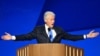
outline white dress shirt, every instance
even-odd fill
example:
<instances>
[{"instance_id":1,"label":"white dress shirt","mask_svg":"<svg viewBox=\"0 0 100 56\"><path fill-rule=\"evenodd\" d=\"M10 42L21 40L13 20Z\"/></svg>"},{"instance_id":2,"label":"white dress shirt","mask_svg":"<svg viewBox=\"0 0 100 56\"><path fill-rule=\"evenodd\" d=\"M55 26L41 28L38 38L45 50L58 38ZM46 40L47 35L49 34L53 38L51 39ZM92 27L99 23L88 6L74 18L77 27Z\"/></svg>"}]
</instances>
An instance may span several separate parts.
<instances>
[{"instance_id":1,"label":"white dress shirt","mask_svg":"<svg viewBox=\"0 0 100 56\"><path fill-rule=\"evenodd\" d=\"M54 39L56 35L56 31L53 29L51 29L53 37L53 39ZM45 29L48 36L49 37L48 27L49 28L45 23Z\"/></svg>"}]
</instances>

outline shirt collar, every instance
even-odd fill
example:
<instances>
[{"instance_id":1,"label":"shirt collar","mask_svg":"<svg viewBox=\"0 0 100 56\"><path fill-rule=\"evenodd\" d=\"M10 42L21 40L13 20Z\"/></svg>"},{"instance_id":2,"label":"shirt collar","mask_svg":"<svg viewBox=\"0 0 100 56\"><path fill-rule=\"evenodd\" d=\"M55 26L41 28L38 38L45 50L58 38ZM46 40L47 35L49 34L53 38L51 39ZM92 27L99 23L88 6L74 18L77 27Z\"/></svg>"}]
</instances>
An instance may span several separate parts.
<instances>
[{"instance_id":1,"label":"shirt collar","mask_svg":"<svg viewBox=\"0 0 100 56\"><path fill-rule=\"evenodd\" d=\"M49 26L45 24L45 28L48 29L49 27Z\"/></svg>"},{"instance_id":2,"label":"shirt collar","mask_svg":"<svg viewBox=\"0 0 100 56\"><path fill-rule=\"evenodd\" d=\"M45 23L45 28L48 29L50 27L46 24ZM53 28L55 27L51 28L51 29L55 29Z\"/></svg>"}]
</instances>

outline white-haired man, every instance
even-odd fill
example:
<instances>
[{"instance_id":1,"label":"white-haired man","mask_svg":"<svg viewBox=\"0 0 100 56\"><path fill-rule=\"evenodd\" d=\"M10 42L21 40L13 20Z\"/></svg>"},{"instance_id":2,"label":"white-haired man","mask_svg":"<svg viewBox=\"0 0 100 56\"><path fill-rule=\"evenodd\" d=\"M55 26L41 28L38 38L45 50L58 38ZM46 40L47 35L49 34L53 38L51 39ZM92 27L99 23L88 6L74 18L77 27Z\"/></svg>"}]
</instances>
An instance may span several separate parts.
<instances>
[{"instance_id":1,"label":"white-haired man","mask_svg":"<svg viewBox=\"0 0 100 56\"><path fill-rule=\"evenodd\" d=\"M94 32L94 29L93 31L89 31L91 32L85 35L72 35L63 31L61 28L54 26L55 20L55 13L51 11L46 11L44 14L44 20L45 24L44 25L35 27L33 31L29 33L20 35L15 35L13 36L9 33L4 33L6 34L2 36L2 39L5 40L14 40L18 41L27 40L37 39L37 42L40 43L60 43L61 41L61 39L71 40L74 41L79 40L83 40L87 38L94 38L99 35L99 32Z\"/></svg>"}]
</instances>

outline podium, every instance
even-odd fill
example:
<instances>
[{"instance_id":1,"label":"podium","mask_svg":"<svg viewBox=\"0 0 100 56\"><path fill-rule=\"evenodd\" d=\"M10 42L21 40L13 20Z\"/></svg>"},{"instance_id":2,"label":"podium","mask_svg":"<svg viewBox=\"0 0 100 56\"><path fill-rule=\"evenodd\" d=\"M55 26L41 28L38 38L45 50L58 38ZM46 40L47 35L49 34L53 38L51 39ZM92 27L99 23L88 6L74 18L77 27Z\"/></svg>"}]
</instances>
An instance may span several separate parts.
<instances>
[{"instance_id":1,"label":"podium","mask_svg":"<svg viewBox=\"0 0 100 56\"><path fill-rule=\"evenodd\" d=\"M24 47L18 49L17 52L17 56L85 56L83 55L84 51L82 48L79 48L68 45L61 44L55 43L45 43L43 44L31 44Z\"/></svg>"}]
</instances>

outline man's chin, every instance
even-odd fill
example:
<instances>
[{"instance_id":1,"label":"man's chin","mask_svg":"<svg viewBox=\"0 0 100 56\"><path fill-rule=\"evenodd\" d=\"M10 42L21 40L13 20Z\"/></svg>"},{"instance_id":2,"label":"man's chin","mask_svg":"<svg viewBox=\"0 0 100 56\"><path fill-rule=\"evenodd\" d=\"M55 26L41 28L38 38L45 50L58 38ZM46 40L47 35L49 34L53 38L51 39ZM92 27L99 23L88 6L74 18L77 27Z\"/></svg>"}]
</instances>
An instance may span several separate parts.
<instances>
[{"instance_id":1,"label":"man's chin","mask_svg":"<svg viewBox=\"0 0 100 56\"><path fill-rule=\"evenodd\" d=\"M53 28L54 25L51 25L50 28Z\"/></svg>"}]
</instances>

